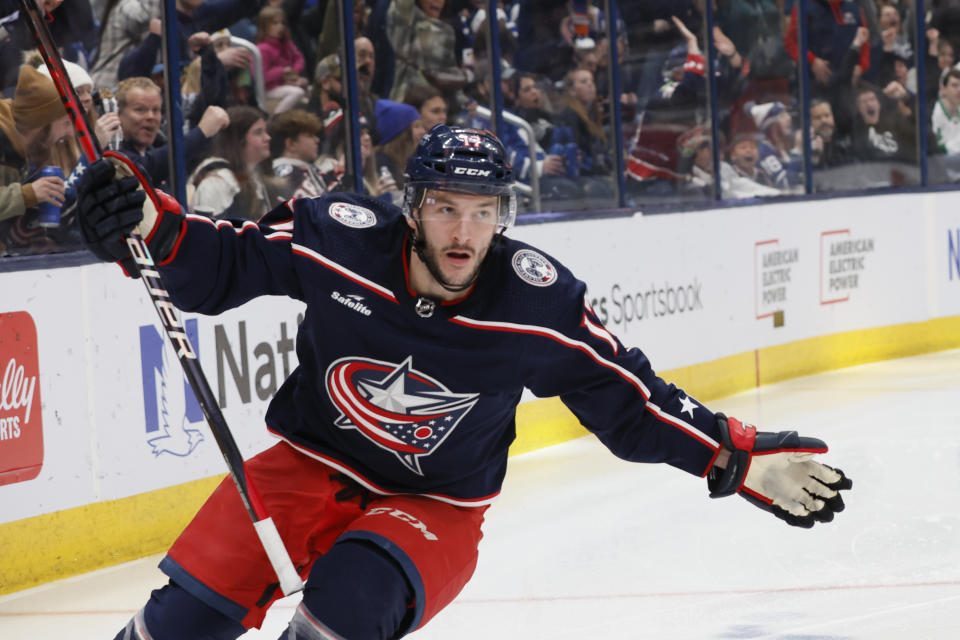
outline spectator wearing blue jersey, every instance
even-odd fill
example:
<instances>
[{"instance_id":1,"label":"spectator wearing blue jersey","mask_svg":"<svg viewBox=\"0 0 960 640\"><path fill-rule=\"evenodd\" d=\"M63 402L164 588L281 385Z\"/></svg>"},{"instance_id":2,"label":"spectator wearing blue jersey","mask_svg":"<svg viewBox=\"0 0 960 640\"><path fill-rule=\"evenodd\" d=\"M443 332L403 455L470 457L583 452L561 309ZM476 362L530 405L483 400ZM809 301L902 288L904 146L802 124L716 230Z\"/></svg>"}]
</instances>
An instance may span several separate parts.
<instances>
[{"instance_id":1,"label":"spectator wearing blue jersey","mask_svg":"<svg viewBox=\"0 0 960 640\"><path fill-rule=\"evenodd\" d=\"M766 175L768 184L784 192L799 192L803 181L802 158L794 148L794 131L791 116L783 103L776 101L758 105L750 103L745 105L762 137L758 145L758 167Z\"/></svg>"}]
</instances>

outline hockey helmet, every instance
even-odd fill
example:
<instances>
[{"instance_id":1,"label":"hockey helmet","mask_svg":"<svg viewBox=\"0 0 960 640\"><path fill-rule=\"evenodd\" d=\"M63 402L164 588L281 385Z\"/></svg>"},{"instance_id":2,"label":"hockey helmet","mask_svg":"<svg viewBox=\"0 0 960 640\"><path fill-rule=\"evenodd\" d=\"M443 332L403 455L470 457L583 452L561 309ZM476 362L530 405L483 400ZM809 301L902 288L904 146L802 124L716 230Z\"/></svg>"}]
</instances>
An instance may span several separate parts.
<instances>
[{"instance_id":1,"label":"hockey helmet","mask_svg":"<svg viewBox=\"0 0 960 640\"><path fill-rule=\"evenodd\" d=\"M426 190L433 189L499 197L498 224L501 231L512 225L516 216L516 198L514 190L514 172L508 161L505 147L494 134L484 130L438 124L423 136L407 162L405 175L406 181L403 209L405 215L410 217L413 210L421 207Z\"/></svg>"}]
</instances>

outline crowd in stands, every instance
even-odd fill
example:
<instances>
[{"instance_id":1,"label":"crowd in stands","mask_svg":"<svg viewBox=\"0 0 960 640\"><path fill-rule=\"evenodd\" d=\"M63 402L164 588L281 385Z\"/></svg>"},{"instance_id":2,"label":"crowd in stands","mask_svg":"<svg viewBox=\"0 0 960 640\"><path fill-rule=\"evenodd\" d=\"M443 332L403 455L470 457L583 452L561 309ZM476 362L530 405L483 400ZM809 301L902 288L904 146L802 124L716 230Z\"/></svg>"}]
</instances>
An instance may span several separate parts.
<instances>
[{"instance_id":1,"label":"crowd in stands","mask_svg":"<svg viewBox=\"0 0 960 640\"><path fill-rule=\"evenodd\" d=\"M606 13L595 0L519 0L500 2L493 17L485 0L354 0L355 68L363 190L396 205L402 201L404 162L420 138L438 122L490 129L496 64L505 113L498 131L522 184L537 183L544 210L615 208L618 180L623 179L628 204L661 198L712 198L716 190L713 147L719 155L719 190L725 199L805 192L804 148L808 146L816 190L916 182L919 117L929 125L927 146L946 180L960 180L960 0L929 0L921 17L910 0L807 0L805 14L809 87L809 132L801 129L798 0L715 0L709 70L703 0L616 0L620 95L611 97ZM182 150L187 178L185 206L198 215L256 218L286 199L356 188L346 163L345 86L337 0L176 0L184 129ZM71 250L81 247L72 216L75 183L87 164L15 0L0 2L0 256ZM40 0L93 132L103 148L129 155L154 186L170 190L162 57L161 0ZM612 102L618 101L625 175L617 176ZM492 27L499 36L500 60L490 60L487 35ZM718 136L711 137L710 90L717 108ZM926 41L919 52L914 36L918 19L923 20ZM59 224L49 222L50 207L60 210Z\"/></svg>"}]
</instances>

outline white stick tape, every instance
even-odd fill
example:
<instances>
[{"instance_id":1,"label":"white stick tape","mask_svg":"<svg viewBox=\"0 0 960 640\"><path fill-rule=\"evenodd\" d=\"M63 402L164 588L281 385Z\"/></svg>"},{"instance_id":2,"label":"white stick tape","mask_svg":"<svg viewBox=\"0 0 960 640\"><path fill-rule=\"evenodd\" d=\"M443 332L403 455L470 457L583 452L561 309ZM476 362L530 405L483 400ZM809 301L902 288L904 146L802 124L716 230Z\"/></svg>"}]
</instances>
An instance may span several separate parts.
<instances>
[{"instance_id":1,"label":"white stick tape","mask_svg":"<svg viewBox=\"0 0 960 640\"><path fill-rule=\"evenodd\" d=\"M268 517L253 524L267 554L268 558L278 577L281 589L286 596L302 590L304 585L297 572L292 562L272 519Z\"/></svg>"}]
</instances>

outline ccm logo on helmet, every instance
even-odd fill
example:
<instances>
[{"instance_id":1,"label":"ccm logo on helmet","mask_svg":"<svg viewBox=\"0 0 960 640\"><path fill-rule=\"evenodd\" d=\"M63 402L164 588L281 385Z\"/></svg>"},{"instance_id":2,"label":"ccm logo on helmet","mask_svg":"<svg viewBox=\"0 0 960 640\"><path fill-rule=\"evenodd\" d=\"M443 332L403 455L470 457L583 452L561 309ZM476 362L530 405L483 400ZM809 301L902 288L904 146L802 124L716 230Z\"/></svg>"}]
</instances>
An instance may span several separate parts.
<instances>
[{"instance_id":1,"label":"ccm logo on helmet","mask_svg":"<svg viewBox=\"0 0 960 640\"><path fill-rule=\"evenodd\" d=\"M482 177L489 176L492 172L489 170L477 169L473 168L461 167L454 167L454 174L459 175L478 176Z\"/></svg>"}]
</instances>

